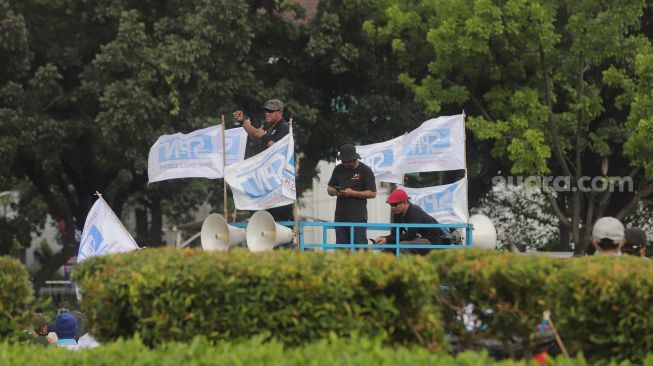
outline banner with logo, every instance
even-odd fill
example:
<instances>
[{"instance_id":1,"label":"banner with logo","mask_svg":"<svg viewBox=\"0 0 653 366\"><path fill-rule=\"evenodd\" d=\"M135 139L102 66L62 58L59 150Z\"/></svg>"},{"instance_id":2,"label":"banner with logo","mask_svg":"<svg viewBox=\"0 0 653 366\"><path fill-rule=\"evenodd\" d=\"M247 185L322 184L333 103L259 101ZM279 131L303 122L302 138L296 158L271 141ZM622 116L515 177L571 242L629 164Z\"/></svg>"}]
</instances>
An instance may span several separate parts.
<instances>
[{"instance_id":1,"label":"banner with logo","mask_svg":"<svg viewBox=\"0 0 653 366\"><path fill-rule=\"evenodd\" d=\"M400 143L402 137L398 137L384 142L360 146L356 146L356 151L361 157L361 161L371 168L375 176L377 182L387 182L400 184L403 183L403 174L392 174L395 162L395 156L394 147Z\"/></svg>"},{"instance_id":2,"label":"banner with logo","mask_svg":"<svg viewBox=\"0 0 653 366\"><path fill-rule=\"evenodd\" d=\"M226 129L225 137L226 165L231 165L243 161L245 156L247 141L248 136L245 130L241 127ZM221 138L218 142L220 147L222 143Z\"/></svg>"},{"instance_id":3,"label":"banner with logo","mask_svg":"<svg viewBox=\"0 0 653 366\"><path fill-rule=\"evenodd\" d=\"M422 188L414 188L398 187L406 191L410 199L410 202L418 206L440 223L444 224L459 223L468 223L467 194L467 180L464 178L452 184Z\"/></svg>"},{"instance_id":4,"label":"banner with logo","mask_svg":"<svg viewBox=\"0 0 653 366\"><path fill-rule=\"evenodd\" d=\"M138 246L133 238L125 228L121 222L102 197L100 196L93 205L87 216L81 238L80 245L77 257L77 264L91 257L114 253L128 252L138 248Z\"/></svg>"},{"instance_id":5,"label":"banner with logo","mask_svg":"<svg viewBox=\"0 0 653 366\"><path fill-rule=\"evenodd\" d=\"M426 121L419 127L401 138L400 143L395 146L395 156L396 160L393 171L394 174L418 172L440 171L465 169L465 145L464 114L450 116L444 116Z\"/></svg>"},{"instance_id":6,"label":"banner with logo","mask_svg":"<svg viewBox=\"0 0 653 366\"><path fill-rule=\"evenodd\" d=\"M225 168L225 179L232 191L236 208L240 210L258 210L282 206L294 203L296 199L294 142L291 128L289 134L262 152L248 159Z\"/></svg>"},{"instance_id":7,"label":"banner with logo","mask_svg":"<svg viewBox=\"0 0 653 366\"><path fill-rule=\"evenodd\" d=\"M224 177L223 165L222 126L218 125L194 131L188 134L179 133L161 136L150 149L148 160L148 175L150 183L170 179L200 177L214 179ZM245 130L241 127L227 130L225 134L226 160L227 165L235 163L244 159L247 137Z\"/></svg>"}]
</instances>

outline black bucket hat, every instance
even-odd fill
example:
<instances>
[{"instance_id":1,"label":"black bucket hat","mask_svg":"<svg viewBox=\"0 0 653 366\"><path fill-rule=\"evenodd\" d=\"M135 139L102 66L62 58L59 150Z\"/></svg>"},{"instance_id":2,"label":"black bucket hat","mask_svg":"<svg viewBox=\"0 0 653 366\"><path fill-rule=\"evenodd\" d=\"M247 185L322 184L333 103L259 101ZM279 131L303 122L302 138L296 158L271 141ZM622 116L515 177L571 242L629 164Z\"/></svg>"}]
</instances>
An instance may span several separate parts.
<instances>
[{"instance_id":1,"label":"black bucket hat","mask_svg":"<svg viewBox=\"0 0 653 366\"><path fill-rule=\"evenodd\" d=\"M345 144L340 147L338 156L338 160L343 161L350 161L360 159L360 155L356 152L356 149L354 145L350 144Z\"/></svg>"}]
</instances>

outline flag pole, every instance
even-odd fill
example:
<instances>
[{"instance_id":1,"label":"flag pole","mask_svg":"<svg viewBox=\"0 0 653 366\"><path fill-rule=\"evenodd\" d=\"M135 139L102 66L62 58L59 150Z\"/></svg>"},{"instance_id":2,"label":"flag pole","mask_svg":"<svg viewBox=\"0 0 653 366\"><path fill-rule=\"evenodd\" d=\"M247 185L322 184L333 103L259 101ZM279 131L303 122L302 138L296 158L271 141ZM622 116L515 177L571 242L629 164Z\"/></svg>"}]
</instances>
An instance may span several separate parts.
<instances>
[{"instance_id":1,"label":"flag pole","mask_svg":"<svg viewBox=\"0 0 653 366\"><path fill-rule=\"evenodd\" d=\"M225 171L226 165L226 146L225 137L226 131L224 114L221 115L222 135L223 159L223 172ZM228 184L225 178L223 178L223 183L224 187L223 194L223 208L224 218L227 219L228 215L228 205L227 196Z\"/></svg>"},{"instance_id":2,"label":"flag pole","mask_svg":"<svg viewBox=\"0 0 653 366\"><path fill-rule=\"evenodd\" d=\"M299 215L299 211L297 201L297 197L293 205L294 228L295 236L295 242L298 251L301 251L300 242L300 234ZM299 162L302 157L295 154L295 180L297 175L299 167ZM289 117L289 122L290 132L294 134L293 128L293 119ZM294 143L292 147L294 155ZM294 141L294 135L293 136L293 143Z\"/></svg>"},{"instance_id":3,"label":"flag pole","mask_svg":"<svg viewBox=\"0 0 653 366\"><path fill-rule=\"evenodd\" d=\"M465 186L465 203L467 219L467 223L469 224L469 210L468 199L469 191L468 170L467 166L466 145L466 126L465 128L466 120L466 115L464 110L462 111L463 119L463 125L464 147L464 157L465 171L464 175L466 188ZM465 237L465 241L469 243L468 235L466 235L472 231L470 230L466 230ZM473 235L472 238L473 240Z\"/></svg>"}]
</instances>

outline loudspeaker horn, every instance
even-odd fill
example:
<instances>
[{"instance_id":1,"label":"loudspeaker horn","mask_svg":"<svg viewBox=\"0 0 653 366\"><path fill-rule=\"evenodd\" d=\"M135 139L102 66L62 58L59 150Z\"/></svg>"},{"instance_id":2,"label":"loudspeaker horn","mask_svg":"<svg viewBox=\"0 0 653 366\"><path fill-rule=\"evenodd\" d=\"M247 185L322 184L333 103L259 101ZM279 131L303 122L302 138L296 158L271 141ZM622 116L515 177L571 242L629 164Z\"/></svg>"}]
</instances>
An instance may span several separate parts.
<instances>
[{"instance_id":1,"label":"loudspeaker horn","mask_svg":"<svg viewBox=\"0 0 653 366\"><path fill-rule=\"evenodd\" d=\"M293 232L290 228L277 224L271 214L266 211L257 211L251 218L247 226L246 235L247 245L251 252L258 252L270 250L279 245L293 241Z\"/></svg>"},{"instance_id":2,"label":"loudspeaker horn","mask_svg":"<svg viewBox=\"0 0 653 366\"><path fill-rule=\"evenodd\" d=\"M204 250L209 251L226 251L231 246L239 244L245 241L246 234L244 229L229 225L222 215L214 213L208 216L203 222L201 230L201 243Z\"/></svg>"},{"instance_id":3,"label":"loudspeaker horn","mask_svg":"<svg viewBox=\"0 0 653 366\"><path fill-rule=\"evenodd\" d=\"M495 226L487 216L482 214L475 214L470 217L469 224L473 224L472 246L485 249L495 249L497 245L497 234Z\"/></svg>"}]
</instances>

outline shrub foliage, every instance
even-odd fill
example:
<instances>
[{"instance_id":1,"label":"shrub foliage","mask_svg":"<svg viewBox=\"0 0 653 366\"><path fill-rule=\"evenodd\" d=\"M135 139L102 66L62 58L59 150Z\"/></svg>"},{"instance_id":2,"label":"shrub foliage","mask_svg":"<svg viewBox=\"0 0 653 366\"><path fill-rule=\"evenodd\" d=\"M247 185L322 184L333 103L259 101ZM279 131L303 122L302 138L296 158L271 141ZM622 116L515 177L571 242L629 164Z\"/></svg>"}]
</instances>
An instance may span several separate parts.
<instances>
[{"instance_id":1,"label":"shrub foliage","mask_svg":"<svg viewBox=\"0 0 653 366\"><path fill-rule=\"evenodd\" d=\"M0 339L14 339L21 335L20 331L29 325L29 306L34 301L33 289L27 269L18 261L9 257L0 257Z\"/></svg>"},{"instance_id":2,"label":"shrub foliage","mask_svg":"<svg viewBox=\"0 0 653 366\"><path fill-rule=\"evenodd\" d=\"M46 349L37 345L18 345L0 344L0 364L16 366L50 365L101 366L128 365L132 366L227 365L302 365L324 366L413 365L467 366L471 365L524 366L531 364L524 361L505 360L501 361L492 360L486 353L467 352L454 356L444 353L431 353L424 349L399 347L395 348L388 347L378 340L372 340L356 338L346 339L331 337L306 344L300 347L288 348L278 341L263 342L262 336L240 342L220 342L214 345L202 338L196 338L183 343L171 343L154 348L144 345L140 339L122 340L105 344L98 348L75 351L53 347ZM581 355L577 358L565 359L560 357L547 363L552 366L580 366L589 365ZM649 357L643 364L647 366L653 366L653 357ZM627 361L618 366L630 366ZM618 365L606 362L605 365Z\"/></svg>"},{"instance_id":3,"label":"shrub foliage","mask_svg":"<svg viewBox=\"0 0 653 366\"><path fill-rule=\"evenodd\" d=\"M470 347L480 338L493 338L502 342L507 352L516 343L523 345L526 356L537 351L538 327L545 311L549 311L563 341L572 355L582 353L591 361L614 359L642 362L653 345L653 313L649 309L653 301L653 266L650 261L630 256L562 259L465 249L436 251L425 258L404 256L400 259L385 255L338 253L298 253L283 251L259 254L236 250L225 253L207 253L197 250L144 250L137 253L95 258L79 265L73 274L83 288L82 306L91 320L93 333L103 341L139 334L145 344L152 345L169 341L186 341L199 334L211 341L247 339L258 334L267 334L286 345L296 346L332 335L343 336L357 334L382 338L387 344L419 345L432 350L442 348L444 331L454 336L461 348Z\"/></svg>"},{"instance_id":4,"label":"shrub foliage","mask_svg":"<svg viewBox=\"0 0 653 366\"><path fill-rule=\"evenodd\" d=\"M247 338L262 333L268 333L285 344L295 345L322 338L332 333L339 336L354 334L385 337L388 342L402 344L418 344L434 350L442 345L443 334L433 288L438 286L438 277L423 258L409 257L398 260L392 256L340 253L302 253L279 251L255 254L240 250L218 253L208 253L198 250L149 249L134 253L93 258L76 267L73 276L83 289L82 307L91 321L93 334L103 341L132 336L138 332L144 343L151 345L172 340L183 341L200 334L211 340L231 340Z\"/></svg>"}]
</instances>

